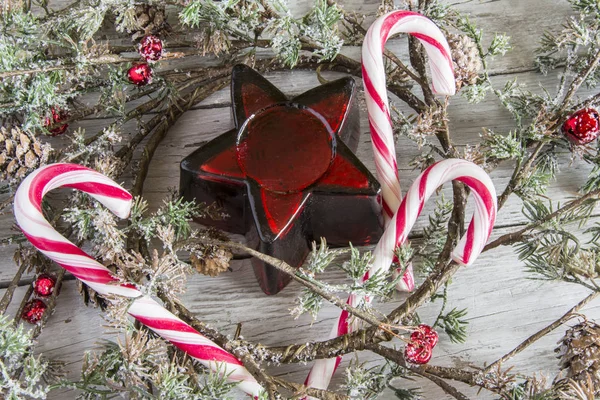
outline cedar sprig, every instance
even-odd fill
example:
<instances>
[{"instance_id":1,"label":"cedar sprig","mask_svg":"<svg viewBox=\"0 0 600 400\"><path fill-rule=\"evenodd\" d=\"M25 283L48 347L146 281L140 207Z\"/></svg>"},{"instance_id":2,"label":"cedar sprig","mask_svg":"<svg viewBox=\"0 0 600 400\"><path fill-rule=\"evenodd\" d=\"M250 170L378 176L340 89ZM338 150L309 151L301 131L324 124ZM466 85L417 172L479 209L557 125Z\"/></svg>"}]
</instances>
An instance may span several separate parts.
<instances>
[{"instance_id":1,"label":"cedar sprig","mask_svg":"<svg viewBox=\"0 0 600 400\"><path fill-rule=\"evenodd\" d=\"M453 309L441 317L434 326L438 326L444 330L452 342L457 343L464 343L467 338L467 328L468 322L464 319L468 313L468 309L461 309L453 308Z\"/></svg>"},{"instance_id":2,"label":"cedar sprig","mask_svg":"<svg viewBox=\"0 0 600 400\"><path fill-rule=\"evenodd\" d=\"M16 324L7 315L0 315L0 393L8 400L18 400L26 398L33 399L45 399L51 388L44 379L48 369L48 362L43 360L41 356L34 356L29 350L34 344L31 330L27 330L22 324Z\"/></svg>"},{"instance_id":3,"label":"cedar sprig","mask_svg":"<svg viewBox=\"0 0 600 400\"><path fill-rule=\"evenodd\" d=\"M374 399L378 398L384 390L391 390L395 395L397 399L408 400L415 400L420 398L420 390L412 388L398 388L393 385L392 381L397 378L406 378L410 379L411 374L409 370L395 363L387 361L381 365L369 367L364 363L360 363L357 357L351 361L348 368L346 369L345 380L343 387L350 398L370 399Z\"/></svg>"}]
</instances>

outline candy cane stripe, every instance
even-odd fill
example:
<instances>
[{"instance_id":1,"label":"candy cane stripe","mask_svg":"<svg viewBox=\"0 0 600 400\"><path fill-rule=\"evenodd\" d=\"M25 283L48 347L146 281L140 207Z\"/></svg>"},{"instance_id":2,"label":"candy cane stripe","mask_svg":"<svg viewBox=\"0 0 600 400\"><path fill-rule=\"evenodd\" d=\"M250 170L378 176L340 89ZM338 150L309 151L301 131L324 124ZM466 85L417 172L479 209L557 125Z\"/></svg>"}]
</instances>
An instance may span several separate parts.
<instances>
[{"instance_id":1,"label":"candy cane stripe","mask_svg":"<svg viewBox=\"0 0 600 400\"><path fill-rule=\"evenodd\" d=\"M238 382L240 389L256 398L261 391L261 387L237 358L198 332L191 326L175 316L154 300L140 292L134 285L120 283L105 266L98 262L57 232L43 216L41 208L43 196L51 190L60 187L74 188L89 194L118 216L125 218L129 213L132 201L131 194L107 177L85 167L73 164L53 164L41 168L30 174L20 185L15 195L14 212L18 224L27 238L37 249L102 295L118 295L133 299L127 312L159 335L209 368L224 374L230 382Z\"/></svg>"},{"instance_id":2,"label":"candy cane stripe","mask_svg":"<svg viewBox=\"0 0 600 400\"><path fill-rule=\"evenodd\" d=\"M469 266L482 251L491 233L496 216L496 194L494 186L488 175L478 166L468 161L455 159L447 159L439 162L428 168L414 181L376 247L374 251L374 262L367 274L363 278L363 282L383 269L388 269L393 259L394 249L403 244L422 210L426 201L432 196L439 187L448 182L455 180L461 181L470 187L475 200L475 209L465 235L460 239L452 254L452 258L457 262ZM310 386L322 389L327 387L335 369L334 365L340 364L341 356L336 359L324 360L317 360L307 380ZM339 336L354 331L354 326L348 322L348 313L344 311L339 316L334 335ZM354 294L349 297L349 304L356 306L362 301L371 302L368 298L363 299ZM415 284L404 279L405 284L410 285ZM412 274L406 274L405 277L412 278Z\"/></svg>"}]
</instances>

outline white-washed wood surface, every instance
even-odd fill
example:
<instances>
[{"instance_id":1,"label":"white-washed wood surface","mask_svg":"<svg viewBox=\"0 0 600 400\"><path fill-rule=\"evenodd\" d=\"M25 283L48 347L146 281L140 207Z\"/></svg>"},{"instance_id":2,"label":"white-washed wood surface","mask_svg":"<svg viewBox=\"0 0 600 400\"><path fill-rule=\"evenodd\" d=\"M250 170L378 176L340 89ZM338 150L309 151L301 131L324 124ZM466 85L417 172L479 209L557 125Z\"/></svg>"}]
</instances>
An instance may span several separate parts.
<instances>
[{"instance_id":1,"label":"white-washed wood surface","mask_svg":"<svg viewBox=\"0 0 600 400\"><path fill-rule=\"evenodd\" d=\"M443 335L431 363L447 366L480 365L492 362L533 333L559 317L588 293L580 287L561 283L549 283L531 280L511 248L502 247L483 254L473 266L459 271L453 279L448 307L468 308L468 338L466 344L453 344ZM228 334L233 334L238 323L243 323L242 333L245 338L268 345L282 345L326 338L338 310L327 305L313 324L307 316L293 321L288 312L301 288L293 283L277 296L267 297L259 289L248 261L237 261L232 264L233 272L213 278L198 275L190 277L184 302L198 317ZM565 0L467 0L452 2L486 32L488 42L495 31L510 35L513 51L491 63L493 81L498 85L515 78L533 90L539 90L540 83L552 92L558 83L555 75L543 76L534 72L533 57L537 42L545 30L558 29L570 9ZM169 188L178 184L179 162L199 144L224 132L232 126L228 88L213 95L184 114L171 130L157 152L150 169L144 193L152 209L158 207ZM100 340L114 337L102 330L103 321L99 310L84 305L73 280L63 285L56 310L39 339L38 351L49 357L65 360L71 378L76 379L84 351L93 349ZM451 137L461 146L477 144L483 126L498 132L507 132L514 126L510 116L492 95L476 106L468 104L460 95L450 100ZM550 380L557 374L557 362L552 349L564 330L563 326L509 362L517 371L547 375ZM571 161L568 153L562 159L561 172L548 193L553 200L562 201L572 197L585 181L590 168L581 161ZM288 95L295 95L319 84L315 73L307 71L268 73L268 78ZM525 222L518 199L511 198L498 215L494 238L516 229ZM402 184L405 191L417 174L408 163L419 150L407 140L401 140L397 146ZM0 284L6 286L16 270L12 257L15 246L0 247ZM365 113L361 114L363 134L358 152L359 158L373 171L374 167ZM420 387L424 399L446 399L444 393L430 381L418 380L410 382L395 382L406 387ZM302 383L309 368L306 364L271 368L274 373ZM346 1L345 9L373 15L379 2ZM508 166L502 166L491 174L499 193L507 183L511 172ZM426 304L419 313L423 321L432 323L440 304ZM90 118L79 124L93 134L110 120ZM0 215L1 237L10 235L14 220L11 214ZM406 59L406 39L398 38L388 46ZM600 317L600 301L595 301L583 310L591 318ZM456 385L471 398L494 398L484 392L478 395L476 389ZM54 391L50 399L72 399L76 394L71 391ZM27 287L19 287L9 311L13 313ZM394 301L380 306L384 311L393 309L406 296L398 295ZM359 353L360 360L375 365L380 359L366 353ZM340 273L333 271L324 274L323 279L334 281L344 279ZM292 2L298 13L307 10L309 1ZM206 58L194 57L188 64L210 62ZM343 367L336 376L333 388L342 382ZM359 48L349 48L346 54L358 58ZM427 221L423 216L414 230L417 234ZM325 78L332 79L341 74L325 73ZM381 398L392 399L394 395L387 391ZM431 203L424 211L424 215L432 210ZM354 356L345 357L344 366ZM134 124L125 125L133 132ZM60 137L56 144L69 139Z\"/></svg>"}]
</instances>

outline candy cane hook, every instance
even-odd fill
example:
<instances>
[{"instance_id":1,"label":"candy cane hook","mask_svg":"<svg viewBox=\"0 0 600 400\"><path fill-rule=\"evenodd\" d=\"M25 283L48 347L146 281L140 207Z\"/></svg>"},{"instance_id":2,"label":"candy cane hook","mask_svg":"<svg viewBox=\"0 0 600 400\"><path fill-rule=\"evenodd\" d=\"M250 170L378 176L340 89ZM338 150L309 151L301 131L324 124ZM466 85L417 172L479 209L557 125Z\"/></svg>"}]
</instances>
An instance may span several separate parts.
<instances>
[{"instance_id":1,"label":"candy cane hook","mask_svg":"<svg viewBox=\"0 0 600 400\"><path fill-rule=\"evenodd\" d=\"M455 80L450 50L443 33L433 22L419 13L408 11L393 11L377 19L369 28L365 36L362 49L362 71L364 87L376 167L378 178L382 186L384 209L386 215L389 219L397 209L401 200L401 193L397 170L396 154L386 84L386 76L383 58L383 50L389 37L398 33L407 33L419 40L423 45L427 53L431 72L433 90L438 94L455 95Z\"/></svg>"},{"instance_id":2,"label":"candy cane hook","mask_svg":"<svg viewBox=\"0 0 600 400\"><path fill-rule=\"evenodd\" d=\"M374 262L368 273L363 277L363 282L382 270L387 270L392 262L394 249L405 242L425 203L438 188L445 183L455 180L462 182L471 188L475 203L475 210L465 234L459 241L452 254L452 259L463 265L471 265L483 249L491 233L495 221L497 210L497 200L494 185L486 172L478 166L468 161L457 159L449 159L438 162L426 169L411 186L397 211L392 218L387 228L374 251ZM308 386L322 389L326 389L334 372L341 361L341 357L316 361L305 383ZM350 316L346 311L342 311L331 333L331 338L350 333L356 329L357 325L350 322ZM363 298L353 294L348 299L348 305L357 306ZM370 302L370 298L363 300Z\"/></svg>"},{"instance_id":3,"label":"candy cane hook","mask_svg":"<svg viewBox=\"0 0 600 400\"><path fill-rule=\"evenodd\" d=\"M133 197L124 189L109 178L95 171L76 164L53 164L38 169L29 175L20 185L15 195L14 212L18 224L29 241L41 252L85 283L101 295L118 295L133 299L128 312L133 317L186 353L214 371L221 365L220 373L224 373L229 381L239 382L240 389L255 397L259 395L261 387L238 359L202 335L189 325L171 313L153 299L137 290L134 285L121 285L111 274L109 270L56 231L43 216L41 206L44 195L51 190L61 187L74 188L89 194L122 219L129 215Z\"/></svg>"},{"instance_id":4,"label":"candy cane hook","mask_svg":"<svg viewBox=\"0 0 600 400\"><path fill-rule=\"evenodd\" d=\"M383 60L383 50L389 37L400 32L408 33L419 40L423 45L428 55L434 91L443 94L453 95L455 91L455 82L452 61L448 44L442 32L431 20L417 13L409 11L393 11L379 18L372 24L365 36L362 49L362 73L376 169L378 178L382 188L383 205L386 227L402 199L396 156L395 146L386 85L386 75ZM414 280L410 264L398 284L398 290L409 291L414 290Z\"/></svg>"}]
</instances>

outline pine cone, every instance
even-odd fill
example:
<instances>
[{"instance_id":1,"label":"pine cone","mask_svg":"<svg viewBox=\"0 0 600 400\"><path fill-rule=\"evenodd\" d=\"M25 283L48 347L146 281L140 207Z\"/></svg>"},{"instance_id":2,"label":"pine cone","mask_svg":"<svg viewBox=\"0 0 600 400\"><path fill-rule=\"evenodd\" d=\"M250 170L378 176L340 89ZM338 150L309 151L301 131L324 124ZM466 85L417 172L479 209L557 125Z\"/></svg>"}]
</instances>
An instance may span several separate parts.
<instances>
[{"instance_id":1,"label":"pine cone","mask_svg":"<svg viewBox=\"0 0 600 400\"><path fill-rule=\"evenodd\" d=\"M230 261L233 256L230 251L221 247L209 245L205 247L202 252L195 251L191 253L190 258L191 263L199 273L213 277L219 276L219 274L228 270Z\"/></svg>"},{"instance_id":2,"label":"pine cone","mask_svg":"<svg viewBox=\"0 0 600 400\"><path fill-rule=\"evenodd\" d=\"M39 142L36 137L16 127L9 128L3 127L0 130L0 180L8 181L9 184L16 185L30 173L35 169L47 163L52 151L51 145Z\"/></svg>"},{"instance_id":3,"label":"pine cone","mask_svg":"<svg viewBox=\"0 0 600 400\"><path fill-rule=\"evenodd\" d=\"M476 44L470 37L463 35L448 34L447 39L451 50L451 54L453 61L457 90L466 85L471 85L476 83L479 76L479 72L482 68L482 64Z\"/></svg>"},{"instance_id":4,"label":"pine cone","mask_svg":"<svg viewBox=\"0 0 600 400\"><path fill-rule=\"evenodd\" d=\"M566 380L570 379L581 384L587 384L590 379L597 394L600 394L600 325L586 320L567 330L563 338L559 341L559 345L555 350L557 357L561 359L560 364L560 368L566 371Z\"/></svg>"},{"instance_id":5,"label":"pine cone","mask_svg":"<svg viewBox=\"0 0 600 400\"><path fill-rule=\"evenodd\" d=\"M165 8L148 4L137 4L134 9L135 15L135 24L138 29L132 33L132 40L136 41L147 35L156 35L161 36L168 31L169 26L166 20Z\"/></svg>"}]
</instances>

